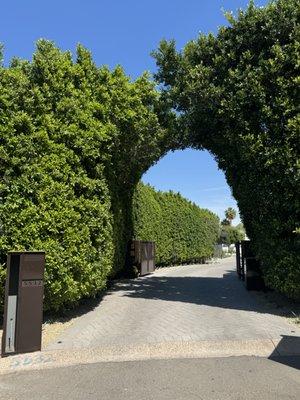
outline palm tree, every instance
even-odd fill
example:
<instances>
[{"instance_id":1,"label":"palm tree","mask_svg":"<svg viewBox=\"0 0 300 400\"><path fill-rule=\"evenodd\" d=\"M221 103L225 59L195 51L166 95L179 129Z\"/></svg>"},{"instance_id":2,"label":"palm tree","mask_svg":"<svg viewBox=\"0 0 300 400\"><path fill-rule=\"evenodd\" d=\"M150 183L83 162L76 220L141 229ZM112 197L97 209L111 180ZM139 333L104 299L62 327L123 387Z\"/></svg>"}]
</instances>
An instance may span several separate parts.
<instances>
[{"instance_id":1,"label":"palm tree","mask_svg":"<svg viewBox=\"0 0 300 400\"><path fill-rule=\"evenodd\" d=\"M229 225L231 225L232 220L235 219L236 215L236 210L235 210L231 207L229 207L229 208L225 210L225 216L228 221L229 221Z\"/></svg>"}]
</instances>

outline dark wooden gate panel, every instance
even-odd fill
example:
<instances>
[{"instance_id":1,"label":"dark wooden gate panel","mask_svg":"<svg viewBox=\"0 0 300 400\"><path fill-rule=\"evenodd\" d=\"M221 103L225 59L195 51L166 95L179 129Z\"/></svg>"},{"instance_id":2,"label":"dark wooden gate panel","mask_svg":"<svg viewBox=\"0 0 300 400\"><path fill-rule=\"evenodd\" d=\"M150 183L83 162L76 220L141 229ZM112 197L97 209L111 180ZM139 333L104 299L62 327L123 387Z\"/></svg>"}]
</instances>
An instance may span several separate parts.
<instances>
[{"instance_id":1,"label":"dark wooden gate panel","mask_svg":"<svg viewBox=\"0 0 300 400\"><path fill-rule=\"evenodd\" d=\"M248 290L260 290L264 289L264 282L262 274L261 265L259 260L255 256L251 247L251 242L248 240L244 240L236 243L236 248L237 270L238 276L245 281L245 285Z\"/></svg>"},{"instance_id":2,"label":"dark wooden gate panel","mask_svg":"<svg viewBox=\"0 0 300 400\"><path fill-rule=\"evenodd\" d=\"M132 240L130 247L130 253L131 265L135 265L138 269L141 276L151 273L155 270L155 242L148 241Z\"/></svg>"},{"instance_id":3,"label":"dark wooden gate panel","mask_svg":"<svg viewBox=\"0 0 300 400\"><path fill-rule=\"evenodd\" d=\"M148 259L148 273L150 273L154 271L155 269L155 242L148 242L148 250L149 254Z\"/></svg>"},{"instance_id":4,"label":"dark wooden gate panel","mask_svg":"<svg viewBox=\"0 0 300 400\"><path fill-rule=\"evenodd\" d=\"M241 262L241 244L240 242L236 242L235 244L236 250L236 268L238 276L241 279L243 279L242 265Z\"/></svg>"}]
</instances>

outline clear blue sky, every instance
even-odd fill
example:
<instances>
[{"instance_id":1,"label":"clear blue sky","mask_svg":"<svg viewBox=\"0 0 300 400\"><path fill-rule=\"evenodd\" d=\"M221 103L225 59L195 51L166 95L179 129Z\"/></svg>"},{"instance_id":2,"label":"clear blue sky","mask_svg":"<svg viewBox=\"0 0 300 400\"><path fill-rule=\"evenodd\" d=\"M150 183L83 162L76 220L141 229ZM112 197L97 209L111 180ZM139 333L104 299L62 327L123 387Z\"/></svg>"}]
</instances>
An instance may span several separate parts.
<instances>
[{"instance_id":1,"label":"clear blue sky","mask_svg":"<svg viewBox=\"0 0 300 400\"><path fill-rule=\"evenodd\" d=\"M200 206L209 209L217 214L222 220L224 217L224 210L230 206L238 210L236 203L231 194L230 189L226 182L223 172L219 170L215 161L211 155L206 151L202 151L187 149L183 151L177 151L169 153L155 165L148 170L144 175L142 180L161 190L167 190L171 189L176 192L179 192L187 198L193 201ZM233 222L235 224L239 222L238 216Z\"/></svg>"},{"instance_id":2,"label":"clear blue sky","mask_svg":"<svg viewBox=\"0 0 300 400\"><path fill-rule=\"evenodd\" d=\"M245 8L249 0L168 0L101 0L51 0L46 1L36 0L2 0L1 7L0 42L5 46L5 64L14 56L30 59L34 50L34 44L39 37L53 40L60 48L74 51L77 43L81 43L92 51L95 62L99 65L105 64L112 68L117 64L121 64L127 73L134 79L144 70L155 71L155 64L149 53L156 48L161 39L175 39L180 49L187 41L196 37L200 31L206 33L210 31L216 32L219 26L226 24L222 10L235 10L239 7ZM186 150L182 152L176 152L168 155L148 171L143 180L160 189L166 190L170 189L178 191L200 205L211 209L223 217L222 212L226 207L235 205L223 175L217 168L216 164L207 152ZM267 0L257 0L256 3L261 6L266 4Z\"/></svg>"}]
</instances>

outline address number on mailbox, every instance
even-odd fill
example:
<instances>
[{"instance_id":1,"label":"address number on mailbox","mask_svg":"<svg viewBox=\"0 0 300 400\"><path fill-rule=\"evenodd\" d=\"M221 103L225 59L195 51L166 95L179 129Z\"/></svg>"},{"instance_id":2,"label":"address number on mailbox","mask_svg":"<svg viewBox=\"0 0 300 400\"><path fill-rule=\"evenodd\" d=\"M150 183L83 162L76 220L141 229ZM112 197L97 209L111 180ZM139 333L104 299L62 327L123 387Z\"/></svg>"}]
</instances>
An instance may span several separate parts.
<instances>
[{"instance_id":1,"label":"address number on mailbox","mask_svg":"<svg viewBox=\"0 0 300 400\"><path fill-rule=\"evenodd\" d=\"M26 280L22 281L22 287L38 287L43 286L43 280Z\"/></svg>"}]
</instances>

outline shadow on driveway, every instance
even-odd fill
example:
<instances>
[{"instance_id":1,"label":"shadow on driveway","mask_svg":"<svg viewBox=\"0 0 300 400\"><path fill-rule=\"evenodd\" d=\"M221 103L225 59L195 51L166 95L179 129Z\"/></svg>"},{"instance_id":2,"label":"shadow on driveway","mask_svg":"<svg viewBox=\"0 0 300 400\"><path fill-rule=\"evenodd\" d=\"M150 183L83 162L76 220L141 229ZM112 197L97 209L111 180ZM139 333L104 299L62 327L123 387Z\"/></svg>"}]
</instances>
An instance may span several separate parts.
<instances>
[{"instance_id":1,"label":"shadow on driveway","mask_svg":"<svg viewBox=\"0 0 300 400\"><path fill-rule=\"evenodd\" d=\"M111 292L120 290L124 292L124 296L135 298L152 299L183 302L222 308L251 311L279 315L283 315L282 310L272 307L263 301L259 301L254 292L248 292L245 287L242 281L237 278L235 271L229 270L224 273L222 277L181 277L159 276L149 276L132 280L117 282L111 290Z\"/></svg>"},{"instance_id":2,"label":"shadow on driveway","mask_svg":"<svg viewBox=\"0 0 300 400\"><path fill-rule=\"evenodd\" d=\"M284 335L282 335L282 338L276 347L276 348L269 358L271 360L291 367L300 370L300 337L296 337ZM291 354L295 353L298 355L284 355L287 354Z\"/></svg>"}]
</instances>

